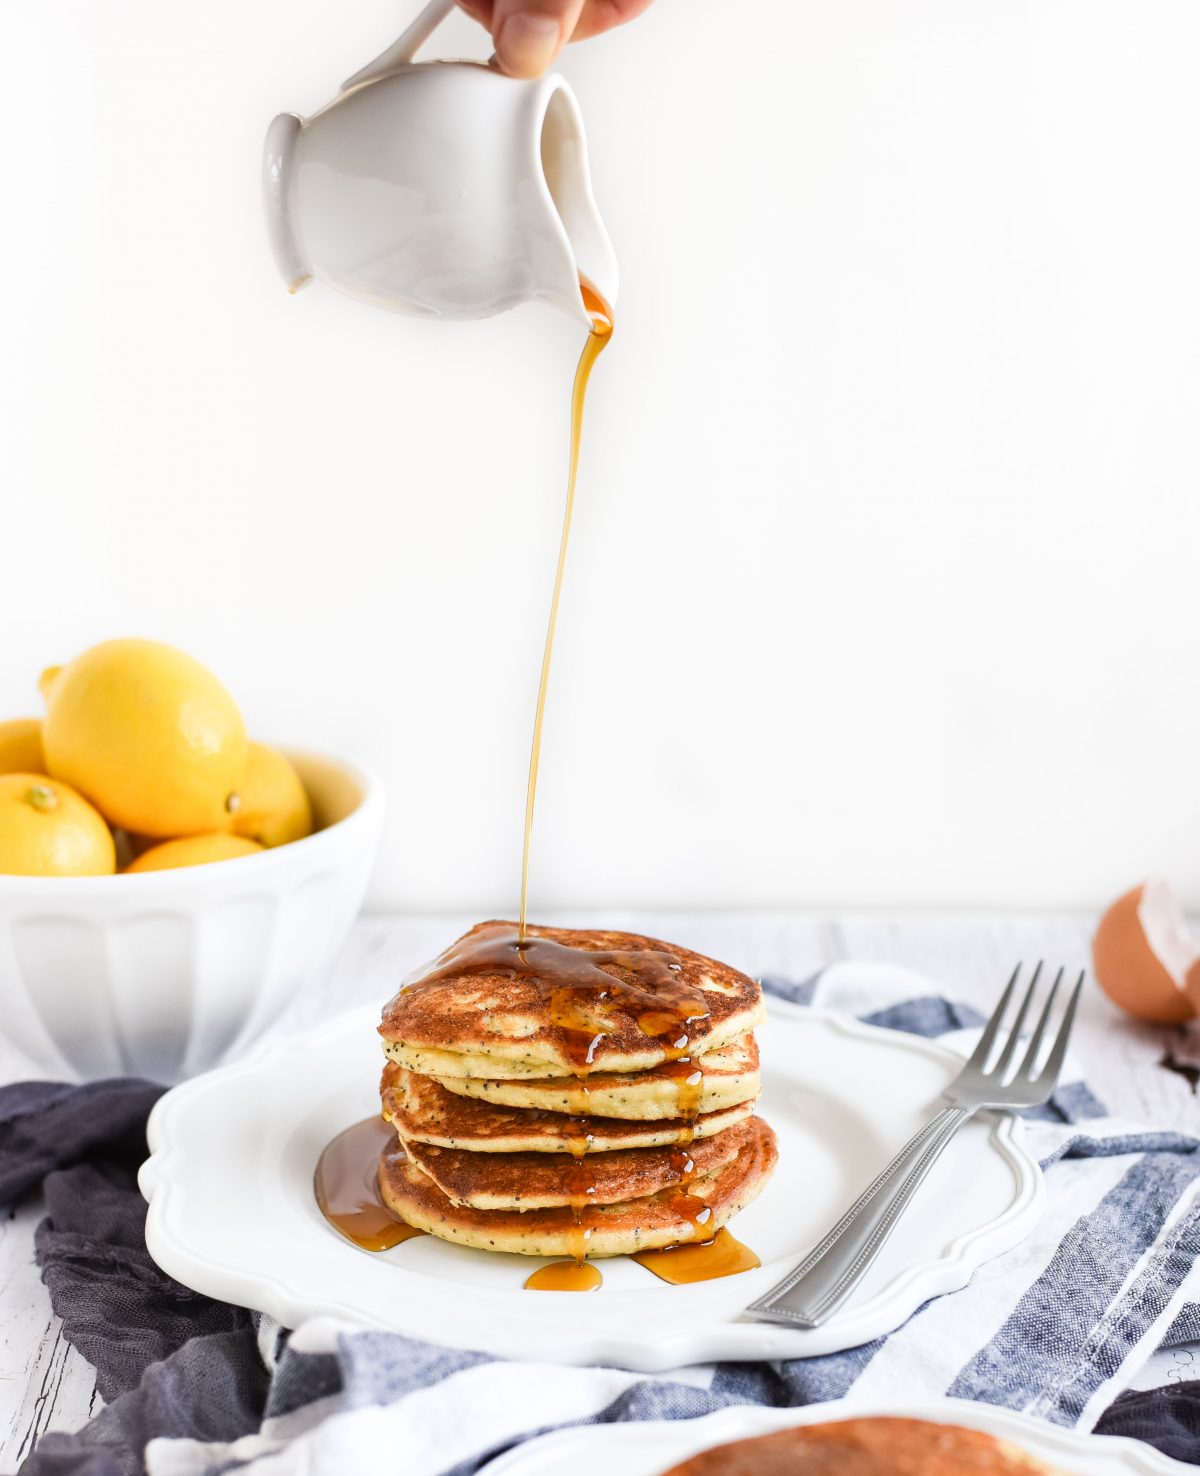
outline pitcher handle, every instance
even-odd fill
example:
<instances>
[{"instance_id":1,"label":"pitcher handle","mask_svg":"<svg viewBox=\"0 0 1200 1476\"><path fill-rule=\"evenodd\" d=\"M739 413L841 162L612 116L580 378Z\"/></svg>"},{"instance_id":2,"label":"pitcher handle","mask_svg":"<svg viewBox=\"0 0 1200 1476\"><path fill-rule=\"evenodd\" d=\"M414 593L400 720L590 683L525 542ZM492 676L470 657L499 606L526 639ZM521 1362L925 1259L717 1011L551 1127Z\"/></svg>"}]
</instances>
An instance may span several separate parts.
<instances>
[{"instance_id":1,"label":"pitcher handle","mask_svg":"<svg viewBox=\"0 0 1200 1476\"><path fill-rule=\"evenodd\" d=\"M374 81L413 61L416 53L433 32L456 8L456 0L432 0L395 42L370 63L343 83L340 89L343 93L366 82Z\"/></svg>"}]
</instances>

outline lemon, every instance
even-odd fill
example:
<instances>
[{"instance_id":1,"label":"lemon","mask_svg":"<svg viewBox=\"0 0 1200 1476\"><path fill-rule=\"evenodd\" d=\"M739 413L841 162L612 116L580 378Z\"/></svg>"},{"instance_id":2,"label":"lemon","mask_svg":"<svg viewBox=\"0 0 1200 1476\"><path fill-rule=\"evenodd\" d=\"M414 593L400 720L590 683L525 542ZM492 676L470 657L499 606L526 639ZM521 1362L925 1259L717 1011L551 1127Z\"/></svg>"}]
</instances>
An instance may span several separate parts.
<instances>
[{"instance_id":1,"label":"lemon","mask_svg":"<svg viewBox=\"0 0 1200 1476\"><path fill-rule=\"evenodd\" d=\"M40 720L30 718L0 722L0 775L14 772L42 774L45 770L42 748L42 724Z\"/></svg>"},{"instance_id":2,"label":"lemon","mask_svg":"<svg viewBox=\"0 0 1200 1476\"><path fill-rule=\"evenodd\" d=\"M0 776L0 874L38 876L91 876L112 874L116 868L113 838L102 816L81 796L65 784L38 774L13 773Z\"/></svg>"},{"instance_id":3,"label":"lemon","mask_svg":"<svg viewBox=\"0 0 1200 1476\"><path fill-rule=\"evenodd\" d=\"M237 800L232 798L245 769L247 744L242 717L229 693L204 666L174 648L149 640L125 639L98 644L64 667L49 668L40 681L48 710L42 733L48 773L77 787L114 825L153 837L182 836L227 828Z\"/></svg>"},{"instance_id":4,"label":"lemon","mask_svg":"<svg viewBox=\"0 0 1200 1476\"><path fill-rule=\"evenodd\" d=\"M251 740L243 780L239 789L239 802L234 810L232 828L234 834L251 838L267 848L292 842L310 834L314 826L311 805L298 772L281 752Z\"/></svg>"},{"instance_id":5,"label":"lemon","mask_svg":"<svg viewBox=\"0 0 1200 1476\"><path fill-rule=\"evenodd\" d=\"M263 847L251 840L221 832L179 838L163 842L145 851L126 868L128 873L139 873L199 865L231 859L261 852Z\"/></svg>"}]
</instances>

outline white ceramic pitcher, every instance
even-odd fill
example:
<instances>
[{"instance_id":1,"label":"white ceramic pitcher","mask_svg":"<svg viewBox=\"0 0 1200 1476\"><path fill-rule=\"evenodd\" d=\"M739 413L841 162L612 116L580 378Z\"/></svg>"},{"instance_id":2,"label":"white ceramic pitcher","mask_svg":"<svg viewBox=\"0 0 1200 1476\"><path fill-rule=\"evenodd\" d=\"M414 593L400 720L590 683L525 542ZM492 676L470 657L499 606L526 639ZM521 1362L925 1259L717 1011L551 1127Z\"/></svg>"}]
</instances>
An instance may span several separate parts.
<instances>
[{"instance_id":1,"label":"white ceramic pitcher","mask_svg":"<svg viewBox=\"0 0 1200 1476\"><path fill-rule=\"evenodd\" d=\"M336 99L307 120L281 113L269 127L264 154L264 193L271 247L280 274L293 292L316 277L365 302L406 313L455 319L489 316L527 300L549 301L591 325L578 288L581 272L611 306L618 292L616 258L592 196L582 121L574 95L560 75L519 81L475 62L413 63L415 52L454 6L454 0L435 0L391 48L346 83Z\"/></svg>"}]
</instances>

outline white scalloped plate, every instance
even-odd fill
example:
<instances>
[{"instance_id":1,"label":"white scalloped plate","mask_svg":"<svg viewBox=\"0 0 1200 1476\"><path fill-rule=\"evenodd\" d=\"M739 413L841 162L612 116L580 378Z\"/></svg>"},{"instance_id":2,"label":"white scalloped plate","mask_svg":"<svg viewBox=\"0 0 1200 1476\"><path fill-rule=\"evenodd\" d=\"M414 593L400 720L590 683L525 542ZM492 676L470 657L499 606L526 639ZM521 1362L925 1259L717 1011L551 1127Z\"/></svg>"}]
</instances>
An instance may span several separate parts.
<instances>
[{"instance_id":1,"label":"white scalloped plate","mask_svg":"<svg viewBox=\"0 0 1200 1476\"><path fill-rule=\"evenodd\" d=\"M764 1087L760 1111L778 1133L781 1163L761 1197L736 1220L735 1231L764 1261L761 1270L698 1285L670 1287L626 1257L601 1262L605 1285L593 1294L525 1293L522 1283L539 1260L470 1250L423 1236L375 1255L352 1246L326 1224L312 1199L312 1170L325 1143L342 1128L376 1111L381 1059L374 1008L357 1010L174 1088L156 1105L148 1125L151 1153L139 1181L149 1205L145 1238L162 1269L198 1292L267 1312L288 1326L322 1313L494 1355L581 1364L599 1361L651 1372L702 1360L807 1357L853 1347L895 1329L930 1296L961 1288L977 1266L1020 1241L1036 1219L1042 1191L1041 1172L1020 1143L1020 1124L1007 1116L977 1119L964 1128L935 1168L855 1297L822 1328L807 1331L757 1323L739 1315L821 1235L895 1150L937 1107L938 1094L958 1069L958 1057L935 1042L861 1024L845 1015L769 1001L770 1022L759 1034Z\"/></svg>"},{"instance_id":2,"label":"white scalloped plate","mask_svg":"<svg viewBox=\"0 0 1200 1476\"><path fill-rule=\"evenodd\" d=\"M1010 1441L1070 1476L1173 1476L1177 1473L1195 1473L1196 1468L1171 1459L1143 1443L1122 1437L1095 1436L1064 1429L1000 1407L954 1399L925 1401L863 1402L853 1398L797 1409L771 1409L753 1406L735 1406L696 1420L579 1426L535 1438L487 1465L480 1476L609 1476L615 1469L623 1476L657 1476L668 1468L710 1447L783 1429L850 1418L890 1415L971 1427Z\"/></svg>"}]
</instances>

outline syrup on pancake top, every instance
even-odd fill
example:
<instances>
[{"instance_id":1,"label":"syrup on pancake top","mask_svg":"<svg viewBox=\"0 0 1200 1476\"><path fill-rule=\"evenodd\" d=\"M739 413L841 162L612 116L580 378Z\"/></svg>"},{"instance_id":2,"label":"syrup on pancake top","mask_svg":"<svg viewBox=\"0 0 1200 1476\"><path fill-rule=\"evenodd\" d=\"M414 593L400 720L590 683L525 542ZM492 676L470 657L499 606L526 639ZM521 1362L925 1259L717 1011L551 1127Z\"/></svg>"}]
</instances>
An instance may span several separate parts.
<instances>
[{"instance_id":1,"label":"syrup on pancake top","mask_svg":"<svg viewBox=\"0 0 1200 1476\"><path fill-rule=\"evenodd\" d=\"M691 951L633 934L529 926L522 940L516 924L494 921L477 925L426 969L409 979L385 1009L380 1029L387 1054L401 1065L435 1076L483 1076L492 1078L578 1076L598 1072L637 1072L694 1057L740 1038L762 1021L763 1011L760 986L741 972Z\"/></svg>"},{"instance_id":2,"label":"syrup on pancake top","mask_svg":"<svg viewBox=\"0 0 1200 1476\"><path fill-rule=\"evenodd\" d=\"M980 1431L906 1418L877 1417L833 1422L791 1429L721 1445L700 1453L670 1469L662 1476L1064 1476L1059 1472L1007 1442Z\"/></svg>"}]
</instances>

